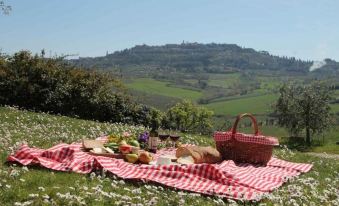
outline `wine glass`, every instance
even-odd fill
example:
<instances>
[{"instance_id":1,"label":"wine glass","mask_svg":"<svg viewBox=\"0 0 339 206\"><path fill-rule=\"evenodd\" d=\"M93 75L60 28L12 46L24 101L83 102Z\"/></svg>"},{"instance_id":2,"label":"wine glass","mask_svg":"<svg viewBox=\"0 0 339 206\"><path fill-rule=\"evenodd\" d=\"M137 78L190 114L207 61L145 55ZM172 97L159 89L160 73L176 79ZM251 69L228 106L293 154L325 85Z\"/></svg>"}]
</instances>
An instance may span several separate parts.
<instances>
[{"instance_id":1,"label":"wine glass","mask_svg":"<svg viewBox=\"0 0 339 206\"><path fill-rule=\"evenodd\" d=\"M170 138L169 132L167 130L161 129L159 131L159 135L158 135L160 140L162 141L160 142L166 146L166 143L169 136Z\"/></svg>"},{"instance_id":2,"label":"wine glass","mask_svg":"<svg viewBox=\"0 0 339 206\"><path fill-rule=\"evenodd\" d=\"M170 141L171 140L173 144L172 143L174 149L176 145L176 142L180 139L180 135L176 132L172 132L174 133L171 133L169 137L170 137Z\"/></svg>"}]
</instances>

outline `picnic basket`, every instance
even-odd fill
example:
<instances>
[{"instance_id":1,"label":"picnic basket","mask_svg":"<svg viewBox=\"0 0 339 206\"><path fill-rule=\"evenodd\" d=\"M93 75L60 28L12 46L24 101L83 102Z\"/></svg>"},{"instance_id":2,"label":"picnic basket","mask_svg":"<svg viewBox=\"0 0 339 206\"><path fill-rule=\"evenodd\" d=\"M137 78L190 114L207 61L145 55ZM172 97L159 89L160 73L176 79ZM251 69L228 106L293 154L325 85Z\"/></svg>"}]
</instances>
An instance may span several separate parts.
<instances>
[{"instance_id":1,"label":"picnic basket","mask_svg":"<svg viewBox=\"0 0 339 206\"><path fill-rule=\"evenodd\" d=\"M219 151L223 159L229 160L233 160L237 162L243 162L248 163L261 164L266 165L271 158L273 149L274 146L279 144L277 139L273 137L268 137L260 134L259 131L256 119L252 114L246 113L238 115L235 121L233 126L230 130L226 132L222 132L218 131L214 133L214 138L216 145L217 150ZM253 126L254 130L254 134L246 134L237 132L237 127L240 120L245 117L249 117L252 121Z\"/></svg>"}]
</instances>

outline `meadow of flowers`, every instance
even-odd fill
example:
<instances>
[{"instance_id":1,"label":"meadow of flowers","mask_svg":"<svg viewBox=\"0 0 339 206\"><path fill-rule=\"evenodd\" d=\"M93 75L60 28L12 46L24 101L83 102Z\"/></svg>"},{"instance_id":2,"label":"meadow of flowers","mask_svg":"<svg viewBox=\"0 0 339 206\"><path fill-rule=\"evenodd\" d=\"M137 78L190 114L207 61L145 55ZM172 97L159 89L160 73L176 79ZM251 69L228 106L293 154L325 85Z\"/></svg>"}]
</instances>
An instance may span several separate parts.
<instances>
[{"instance_id":1,"label":"meadow of flowers","mask_svg":"<svg viewBox=\"0 0 339 206\"><path fill-rule=\"evenodd\" d=\"M305 162L314 164L312 171L297 178L288 180L287 184L257 202L238 202L217 197L211 197L168 188L152 183L126 181L104 171L97 171L87 175L53 171L37 167L27 167L5 163L6 157L24 143L37 147L47 148L61 142L71 143L86 138L93 138L107 134L127 132L136 136L148 129L143 127L119 124L101 123L76 119L60 116L22 111L12 107L0 107L0 205L141 205L245 205L249 204L260 205L339 205L339 164L336 160L314 157L290 150L284 146L275 150L275 155L281 158L297 162ZM183 135L181 142L203 145L213 145L213 140L208 137L192 135Z\"/></svg>"}]
</instances>

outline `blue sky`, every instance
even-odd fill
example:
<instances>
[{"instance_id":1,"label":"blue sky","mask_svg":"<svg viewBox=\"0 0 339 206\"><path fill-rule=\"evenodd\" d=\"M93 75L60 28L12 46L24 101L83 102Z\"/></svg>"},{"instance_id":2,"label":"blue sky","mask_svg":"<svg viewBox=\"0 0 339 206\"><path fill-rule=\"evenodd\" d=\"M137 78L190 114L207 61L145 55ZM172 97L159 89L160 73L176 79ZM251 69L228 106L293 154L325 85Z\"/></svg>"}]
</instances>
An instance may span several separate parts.
<instances>
[{"instance_id":1,"label":"blue sky","mask_svg":"<svg viewBox=\"0 0 339 206\"><path fill-rule=\"evenodd\" d=\"M11 5L13 10L9 16L0 15L0 47L2 52L11 53L24 49L38 52L44 48L47 54L78 54L82 56L101 56L105 53L132 47L137 44L158 45L169 43L179 43L183 41L206 43L234 43L244 47L253 48L257 50L265 50L277 55L292 56L303 59L321 60L327 57L339 60L339 11L339 1L317 0L223 0L126 0L122 1L106 0L31 0L27 1L11 0L5 0L6 4Z\"/></svg>"}]
</instances>

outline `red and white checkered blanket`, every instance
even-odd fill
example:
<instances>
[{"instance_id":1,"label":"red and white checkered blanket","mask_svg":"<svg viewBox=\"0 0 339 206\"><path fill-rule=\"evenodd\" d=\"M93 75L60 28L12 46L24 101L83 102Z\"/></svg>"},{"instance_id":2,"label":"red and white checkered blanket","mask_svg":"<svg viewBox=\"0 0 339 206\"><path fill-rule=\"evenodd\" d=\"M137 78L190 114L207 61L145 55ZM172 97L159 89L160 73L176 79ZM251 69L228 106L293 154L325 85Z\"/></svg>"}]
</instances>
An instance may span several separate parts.
<instances>
[{"instance_id":1,"label":"red and white checkered blanket","mask_svg":"<svg viewBox=\"0 0 339 206\"><path fill-rule=\"evenodd\" d=\"M31 148L24 144L14 155L9 156L7 160L11 162L17 162L26 165L38 164L49 169L63 171L70 171L80 173L89 173L96 169L104 169L122 178L157 182L170 187L211 195L216 195L229 198L249 200L258 199L263 195L282 185L288 178L300 175L301 173L308 172L313 166L309 164L292 163L275 158L271 159L266 167L262 167L249 164L236 164L230 160L217 164L172 165L140 165L128 163L121 159L116 159L108 157L91 155L81 150L82 143L74 143L72 144L59 144L49 149L43 149ZM174 154L175 150L164 150L159 151L156 156L164 154Z\"/></svg>"}]
</instances>

